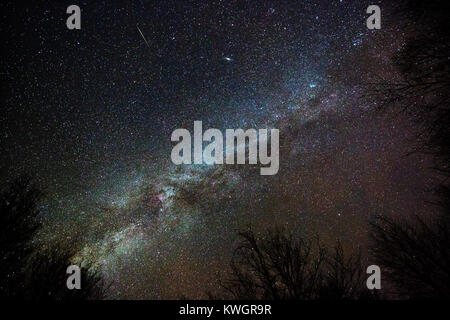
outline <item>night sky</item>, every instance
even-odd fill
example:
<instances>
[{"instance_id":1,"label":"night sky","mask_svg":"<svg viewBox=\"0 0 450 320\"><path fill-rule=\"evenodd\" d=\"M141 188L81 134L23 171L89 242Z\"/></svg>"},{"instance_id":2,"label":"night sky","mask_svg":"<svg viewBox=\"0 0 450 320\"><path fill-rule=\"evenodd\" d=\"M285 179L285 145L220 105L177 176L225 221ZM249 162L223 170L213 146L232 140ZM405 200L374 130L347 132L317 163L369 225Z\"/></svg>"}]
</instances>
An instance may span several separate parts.
<instances>
[{"instance_id":1,"label":"night sky","mask_svg":"<svg viewBox=\"0 0 450 320\"><path fill-rule=\"evenodd\" d=\"M113 298L200 298L218 289L216 275L226 270L239 231L250 226L258 232L277 224L306 237L318 234L325 242L333 243L340 239L350 248L364 248L367 244L367 223L375 214L386 213L401 215L424 210L425 189L433 183L428 170L431 161L423 155L403 156L414 148L417 129L407 117L389 111L379 112L376 105L363 102L365 84L380 78L394 80L399 76L390 58L403 46L408 30L390 18L394 8L390 2L337 0L311 1L254 0L250 1L145 1L34 1L24 5L14 0L0 3L2 44L1 74L2 86L0 124L0 171L3 182L25 172L34 175L47 194L41 219L44 226L34 242L44 249L54 243L66 243L79 249L74 261L92 261L111 284L109 295ZM280 132L280 172L274 176L259 176L259 169L248 166L174 166L170 160L172 131L179 127L193 131L193 120L202 120L204 128L278 128ZM382 30L367 30L368 4L380 4L382 15ZM66 9L72 3L81 7L81 30L68 30Z\"/></svg>"}]
</instances>

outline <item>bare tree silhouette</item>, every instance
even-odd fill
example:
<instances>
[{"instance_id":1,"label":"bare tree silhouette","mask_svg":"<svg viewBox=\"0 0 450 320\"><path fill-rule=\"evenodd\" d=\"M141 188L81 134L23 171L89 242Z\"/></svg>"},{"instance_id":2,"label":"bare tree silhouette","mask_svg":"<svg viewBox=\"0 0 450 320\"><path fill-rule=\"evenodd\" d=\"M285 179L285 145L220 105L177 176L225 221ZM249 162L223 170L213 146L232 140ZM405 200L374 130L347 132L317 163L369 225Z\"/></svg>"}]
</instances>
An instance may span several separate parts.
<instances>
[{"instance_id":1,"label":"bare tree silhouette","mask_svg":"<svg viewBox=\"0 0 450 320\"><path fill-rule=\"evenodd\" d=\"M432 224L424 222L420 217L416 217L413 222L405 222L397 221L389 217L380 217L372 223L374 243L372 251L377 262L383 270L383 275L394 283L396 291L402 296L413 299L436 298L450 298L450 257L449 253L450 241L450 227L448 219L441 219L437 222Z\"/></svg>"},{"instance_id":2,"label":"bare tree silhouette","mask_svg":"<svg viewBox=\"0 0 450 320\"><path fill-rule=\"evenodd\" d=\"M365 278L360 255L353 255L345 257L343 248L339 242L334 249L333 253L328 252L319 240L311 241L295 237L285 230L276 229L272 231L268 230L263 236L259 237L251 231L240 232L241 242L235 250L231 265L231 274L221 282L222 287L235 299L293 299L300 300L323 299L333 300L350 299L367 299L376 297L365 287Z\"/></svg>"},{"instance_id":3,"label":"bare tree silhouette","mask_svg":"<svg viewBox=\"0 0 450 320\"><path fill-rule=\"evenodd\" d=\"M365 268L362 264L362 258L360 252L353 253L346 256L342 245L339 241L335 246L333 252L328 255L327 258L326 271L324 277L324 283L320 289L319 298L327 300L341 300L345 299L350 300L361 300L378 299L380 296L376 290L368 290L366 283L367 276L365 272Z\"/></svg>"},{"instance_id":4,"label":"bare tree silhouette","mask_svg":"<svg viewBox=\"0 0 450 320\"><path fill-rule=\"evenodd\" d=\"M450 171L448 165L450 158L450 136L449 132L450 124L450 62L448 58L450 53L450 39L447 31L450 27L447 14L444 9L446 1L438 0L426 1L408 0L402 2L397 12L399 23L403 25L410 35L405 44L394 57L394 62L400 72L401 78L394 82L383 79L367 84L367 93L364 97L374 102L381 109L388 108L410 114L423 129L420 138L421 152L429 152L436 156L436 169L448 178Z\"/></svg>"}]
</instances>

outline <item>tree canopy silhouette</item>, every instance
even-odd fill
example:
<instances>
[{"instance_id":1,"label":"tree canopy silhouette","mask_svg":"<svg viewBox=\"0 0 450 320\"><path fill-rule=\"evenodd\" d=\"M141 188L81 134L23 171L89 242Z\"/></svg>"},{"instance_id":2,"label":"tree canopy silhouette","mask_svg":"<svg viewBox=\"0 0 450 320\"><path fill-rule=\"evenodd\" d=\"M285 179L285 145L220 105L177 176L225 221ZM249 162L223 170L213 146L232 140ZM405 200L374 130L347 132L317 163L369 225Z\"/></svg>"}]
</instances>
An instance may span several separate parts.
<instances>
[{"instance_id":1,"label":"tree canopy silhouette","mask_svg":"<svg viewBox=\"0 0 450 320\"><path fill-rule=\"evenodd\" d=\"M400 72L402 79L395 83L383 81L372 85L370 95L379 106L405 112L413 116L422 129L419 139L419 150L434 155L435 163L434 171L440 174L441 181L433 191L437 197L435 210L426 217L413 216L408 219L400 220L385 216L379 217L372 222L373 254L401 296L411 298L450 298L450 191L449 187L450 167L450 109L449 105L450 71L450 41L448 33L449 25L448 15L445 9L445 0L425 1L410 0L402 2L398 14L401 20L406 21L405 26L413 26L409 31L410 35L405 44L395 57L394 61Z\"/></svg>"},{"instance_id":2,"label":"tree canopy silhouette","mask_svg":"<svg viewBox=\"0 0 450 320\"><path fill-rule=\"evenodd\" d=\"M1 256L0 271L0 293L2 297L8 297L13 298L22 296L24 289L24 267L31 252L30 241L40 224L37 219L39 212L38 204L43 195L41 191L31 182L31 178L27 176L22 176L12 182L9 187L2 191L0 198L0 252Z\"/></svg>"},{"instance_id":3,"label":"tree canopy silhouette","mask_svg":"<svg viewBox=\"0 0 450 320\"><path fill-rule=\"evenodd\" d=\"M89 299L101 299L104 295L104 287L100 277L94 270L90 270L89 266L81 268L81 282L82 288L78 290L69 290L66 285L67 276L66 271L74 254L73 250L67 247L53 246L45 251L33 246L32 239L41 225L39 221L39 207L43 194L29 176L21 176L10 184L0 195L0 253L1 257L0 270L0 297L11 299L44 300Z\"/></svg>"}]
</instances>

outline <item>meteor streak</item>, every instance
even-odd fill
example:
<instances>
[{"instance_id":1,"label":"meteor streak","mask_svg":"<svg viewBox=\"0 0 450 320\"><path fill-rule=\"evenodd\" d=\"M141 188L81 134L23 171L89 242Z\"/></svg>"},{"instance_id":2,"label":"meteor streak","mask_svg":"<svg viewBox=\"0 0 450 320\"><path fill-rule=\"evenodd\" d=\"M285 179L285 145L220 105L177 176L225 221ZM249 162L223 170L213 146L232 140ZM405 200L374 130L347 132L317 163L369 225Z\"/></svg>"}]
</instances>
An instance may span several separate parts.
<instances>
[{"instance_id":1,"label":"meteor streak","mask_svg":"<svg viewBox=\"0 0 450 320\"><path fill-rule=\"evenodd\" d=\"M147 40L146 39L144 35L138 25L136 25L137 28L141 36L145 42L148 48L150 49L150 47Z\"/></svg>"}]
</instances>

